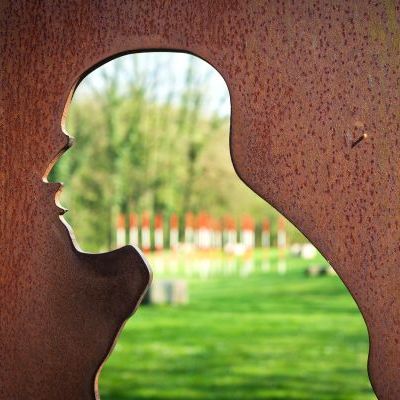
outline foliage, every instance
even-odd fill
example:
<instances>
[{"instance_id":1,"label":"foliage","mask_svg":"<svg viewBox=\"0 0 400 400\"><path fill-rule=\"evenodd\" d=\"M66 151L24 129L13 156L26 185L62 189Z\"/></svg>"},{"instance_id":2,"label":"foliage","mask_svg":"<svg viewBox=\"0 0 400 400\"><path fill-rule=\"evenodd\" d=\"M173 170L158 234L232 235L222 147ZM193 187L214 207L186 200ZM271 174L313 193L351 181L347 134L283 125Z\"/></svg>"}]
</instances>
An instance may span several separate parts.
<instances>
[{"instance_id":1,"label":"foliage","mask_svg":"<svg viewBox=\"0 0 400 400\"><path fill-rule=\"evenodd\" d=\"M110 62L83 81L74 97L67 116L67 130L75 139L75 146L66 153L53 169L50 180L66 182L61 202L71 210L65 217L75 230L78 241L85 250L92 251L106 250L115 246L115 226L118 214L122 212L128 219L129 212L141 213L145 210L166 215L173 213L183 216L186 211L197 212L204 210L216 216L231 214L238 218L244 214L251 214L260 221L266 216L276 221L276 212L242 183L237 177L233 169L229 153L229 117L220 113L219 105L229 93L214 93L212 85L217 75L216 71L197 58L187 55L185 65L180 67L181 76L179 83L173 73L175 57L171 54L166 58L149 55L143 58L143 54L123 57ZM292 226L289 231L296 240L304 240ZM221 96L222 101L212 102L215 96Z\"/></svg>"}]
</instances>

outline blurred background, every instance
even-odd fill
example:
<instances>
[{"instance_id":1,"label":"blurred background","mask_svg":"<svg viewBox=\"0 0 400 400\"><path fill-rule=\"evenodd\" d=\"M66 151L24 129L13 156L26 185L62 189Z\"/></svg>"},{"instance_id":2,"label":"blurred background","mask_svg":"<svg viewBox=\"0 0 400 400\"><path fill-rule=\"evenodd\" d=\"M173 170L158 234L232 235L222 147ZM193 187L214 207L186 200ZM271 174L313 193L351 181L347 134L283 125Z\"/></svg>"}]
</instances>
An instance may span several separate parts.
<instances>
[{"instance_id":1,"label":"blurred background","mask_svg":"<svg viewBox=\"0 0 400 400\"><path fill-rule=\"evenodd\" d=\"M64 216L74 230L79 246L85 251L100 252L130 244L140 247L146 255L154 274L153 283L142 305L126 325L100 376L100 391L102 400L155 399L318 399L324 400L375 399L367 375L368 336L362 317L347 290L325 260L298 230L243 184L234 172L229 152L230 104L228 88L219 73L205 61L187 54L155 52L126 55L104 64L82 80L75 93L67 114L66 129L76 143L53 168L49 180L65 182L60 202L71 211Z\"/></svg>"}]
</instances>

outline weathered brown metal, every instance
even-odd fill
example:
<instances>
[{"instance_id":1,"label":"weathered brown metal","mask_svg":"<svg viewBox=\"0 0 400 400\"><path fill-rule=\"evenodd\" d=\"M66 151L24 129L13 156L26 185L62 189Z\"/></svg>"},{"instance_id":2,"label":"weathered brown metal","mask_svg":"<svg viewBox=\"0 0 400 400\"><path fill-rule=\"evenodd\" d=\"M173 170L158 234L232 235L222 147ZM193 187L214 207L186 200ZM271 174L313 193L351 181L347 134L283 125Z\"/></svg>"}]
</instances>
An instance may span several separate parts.
<instances>
[{"instance_id":1,"label":"weathered brown metal","mask_svg":"<svg viewBox=\"0 0 400 400\"><path fill-rule=\"evenodd\" d=\"M120 325L135 307L149 280L149 273L139 254L129 247L104 255L83 254L75 249L64 226L60 221L54 199L58 186L42 182L42 177L67 144L61 125L65 105L76 82L100 63L122 53L153 49L171 49L193 53L210 62L224 77L230 90L232 105L231 151L237 172L246 183L299 227L333 265L357 302L368 326L370 341L369 374L379 399L400 399L400 237L399 214L400 200L399 159L400 5L398 1L297 1L275 0L266 1L204 0L169 2L163 0L42 1L0 0L0 83L1 146L0 151L0 248L2 260L0 274L0 399L93 399L96 373L109 350ZM367 138L353 145L365 133Z\"/></svg>"}]
</instances>

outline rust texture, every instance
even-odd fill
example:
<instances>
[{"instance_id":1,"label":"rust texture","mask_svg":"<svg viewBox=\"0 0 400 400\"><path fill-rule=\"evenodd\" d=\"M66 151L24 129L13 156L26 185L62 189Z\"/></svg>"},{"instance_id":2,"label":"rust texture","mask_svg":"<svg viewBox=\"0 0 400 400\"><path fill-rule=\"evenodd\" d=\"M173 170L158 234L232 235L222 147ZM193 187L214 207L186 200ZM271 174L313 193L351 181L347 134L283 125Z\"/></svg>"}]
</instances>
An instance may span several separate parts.
<instances>
[{"instance_id":1,"label":"rust texture","mask_svg":"<svg viewBox=\"0 0 400 400\"><path fill-rule=\"evenodd\" d=\"M123 53L156 49L169 49L193 53L211 63L224 77L230 90L232 105L231 153L237 173L249 186L293 222L324 254L349 289L364 316L370 336L369 375L379 400L400 399L400 235L399 216L400 200L399 159L400 1L284 1L193 0L171 2L106 0L92 1L44 1L0 0L0 269L0 399L95 399L96 374L110 349L121 324L135 308L149 281L149 272L140 255L130 246L101 256L85 254L75 248L67 230L60 220L54 197L60 186L43 182L50 165L69 144L61 129L64 110L76 82L99 63Z\"/></svg>"}]
</instances>

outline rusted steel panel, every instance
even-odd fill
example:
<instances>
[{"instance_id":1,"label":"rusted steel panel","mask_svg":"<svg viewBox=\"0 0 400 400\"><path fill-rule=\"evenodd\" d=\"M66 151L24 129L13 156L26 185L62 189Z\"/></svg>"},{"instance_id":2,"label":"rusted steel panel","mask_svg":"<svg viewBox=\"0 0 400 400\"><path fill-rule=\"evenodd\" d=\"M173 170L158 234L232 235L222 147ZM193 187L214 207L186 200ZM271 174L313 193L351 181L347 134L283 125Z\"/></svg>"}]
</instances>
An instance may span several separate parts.
<instances>
[{"instance_id":1,"label":"rusted steel panel","mask_svg":"<svg viewBox=\"0 0 400 400\"><path fill-rule=\"evenodd\" d=\"M214 65L227 81L232 101L231 151L237 172L248 185L292 221L320 249L336 270L357 302L366 321L370 336L369 374L379 399L400 399L400 313L399 156L400 6L398 1L253 1L191 0L177 2L104 0L100 1L44 1L0 0L0 119L0 248L2 257L0 279L0 399L94 399L96 372L109 350L123 320L133 311L149 281L149 272L140 255L129 247L104 255L83 254L75 248L64 225L60 222L54 200L58 185L44 183L42 179L51 164L69 144L60 127L65 105L76 82L98 64L119 54L146 49L172 49L196 54Z\"/></svg>"}]
</instances>

